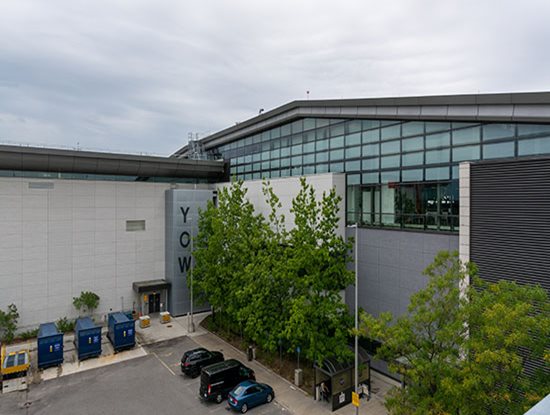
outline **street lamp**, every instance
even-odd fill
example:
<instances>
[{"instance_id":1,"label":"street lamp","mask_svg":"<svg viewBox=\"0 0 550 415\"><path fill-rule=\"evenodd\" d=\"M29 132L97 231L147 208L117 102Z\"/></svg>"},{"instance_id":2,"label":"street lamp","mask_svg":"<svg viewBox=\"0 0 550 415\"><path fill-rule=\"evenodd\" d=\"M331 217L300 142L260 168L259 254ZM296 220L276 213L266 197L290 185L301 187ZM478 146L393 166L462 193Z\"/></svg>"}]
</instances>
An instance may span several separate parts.
<instances>
[{"instance_id":1,"label":"street lamp","mask_svg":"<svg viewBox=\"0 0 550 415\"><path fill-rule=\"evenodd\" d=\"M188 332L190 333L194 333L195 331L195 327L193 319L193 271L194 267L193 265L194 261L193 248L193 236L191 231L191 249L190 247L191 255L191 259L190 272L189 274L191 279L190 284L190 320L188 326Z\"/></svg>"},{"instance_id":2,"label":"street lamp","mask_svg":"<svg viewBox=\"0 0 550 415\"><path fill-rule=\"evenodd\" d=\"M355 250L354 248L355 254L355 311L354 315L355 319L355 393L359 394L358 385L358 267L358 252L359 248L358 239L358 224L357 222L350 227L355 228ZM359 407L356 405L355 414L358 415Z\"/></svg>"}]
</instances>

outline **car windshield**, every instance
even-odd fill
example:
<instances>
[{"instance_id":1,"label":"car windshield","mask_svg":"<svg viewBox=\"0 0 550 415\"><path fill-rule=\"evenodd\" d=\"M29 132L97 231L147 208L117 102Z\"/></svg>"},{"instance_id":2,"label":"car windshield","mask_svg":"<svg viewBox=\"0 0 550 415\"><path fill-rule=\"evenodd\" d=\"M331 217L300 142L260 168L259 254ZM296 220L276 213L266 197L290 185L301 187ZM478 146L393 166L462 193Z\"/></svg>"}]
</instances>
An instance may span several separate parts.
<instances>
[{"instance_id":1,"label":"car windshield","mask_svg":"<svg viewBox=\"0 0 550 415\"><path fill-rule=\"evenodd\" d=\"M246 388L242 386L239 386L233 391L234 395L240 395L244 392Z\"/></svg>"}]
</instances>

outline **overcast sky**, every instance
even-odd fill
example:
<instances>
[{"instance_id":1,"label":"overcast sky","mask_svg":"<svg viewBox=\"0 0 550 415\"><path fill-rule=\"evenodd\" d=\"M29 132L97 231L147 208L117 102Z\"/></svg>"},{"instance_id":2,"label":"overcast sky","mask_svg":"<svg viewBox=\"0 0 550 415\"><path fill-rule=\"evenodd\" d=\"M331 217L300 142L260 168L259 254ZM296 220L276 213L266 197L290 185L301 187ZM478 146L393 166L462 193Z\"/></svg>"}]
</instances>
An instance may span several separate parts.
<instances>
[{"instance_id":1,"label":"overcast sky","mask_svg":"<svg viewBox=\"0 0 550 415\"><path fill-rule=\"evenodd\" d=\"M0 0L0 142L11 142L169 155L187 142L189 131L206 135L257 115L261 107L266 111L296 99L305 99L309 89L311 99L550 90L550 0L515 0L426 0L352 1L296 0L156 1Z\"/></svg>"}]
</instances>

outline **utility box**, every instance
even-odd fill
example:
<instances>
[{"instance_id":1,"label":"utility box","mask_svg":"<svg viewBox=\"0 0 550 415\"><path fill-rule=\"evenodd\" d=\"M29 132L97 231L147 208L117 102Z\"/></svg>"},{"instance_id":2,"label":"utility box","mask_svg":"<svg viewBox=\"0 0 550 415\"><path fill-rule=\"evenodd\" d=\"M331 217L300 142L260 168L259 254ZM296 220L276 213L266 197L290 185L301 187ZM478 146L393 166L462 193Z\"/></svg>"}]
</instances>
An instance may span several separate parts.
<instances>
[{"instance_id":1,"label":"utility box","mask_svg":"<svg viewBox=\"0 0 550 415\"><path fill-rule=\"evenodd\" d=\"M95 324L90 317L78 318L75 327L75 337L74 341L78 354L78 359L80 360L101 355L101 327Z\"/></svg>"},{"instance_id":2,"label":"utility box","mask_svg":"<svg viewBox=\"0 0 550 415\"><path fill-rule=\"evenodd\" d=\"M163 312L160 312L160 323L162 324L169 323L171 320L171 316L169 312L167 311Z\"/></svg>"},{"instance_id":3,"label":"utility box","mask_svg":"<svg viewBox=\"0 0 550 415\"><path fill-rule=\"evenodd\" d=\"M303 383L303 373L302 369L295 369L295 378L294 382L296 386L300 387Z\"/></svg>"},{"instance_id":4,"label":"utility box","mask_svg":"<svg viewBox=\"0 0 550 415\"><path fill-rule=\"evenodd\" d=\"M139 320L140 322L140 328L146 328L150 326L150 317L147 315L143 316L140 316Z\"/></svg>"},{"instance_id":5,"label":"utility box","mask_svg":"<svg viewBox=\"0 0 550 415\"><path fill-rule=\"evenodd\" d=\"M110 313L108 317L108 331L107 336L114 348L115 352L125 349L131 348L135 346L135 321L122 312L117 312L113 313Z\"/></svg>"},{"instance_id":6,"label":"utility box","mask_svg":"<svg viewBox=\"0 0 550 415\"><path fill-rule=\"evenodd\" d=\"M60 333L55 324L53 322L49 323L40 324L37 340L38 369L60 365L63 361L63 333Z\"/></svg>"}]
</instances>

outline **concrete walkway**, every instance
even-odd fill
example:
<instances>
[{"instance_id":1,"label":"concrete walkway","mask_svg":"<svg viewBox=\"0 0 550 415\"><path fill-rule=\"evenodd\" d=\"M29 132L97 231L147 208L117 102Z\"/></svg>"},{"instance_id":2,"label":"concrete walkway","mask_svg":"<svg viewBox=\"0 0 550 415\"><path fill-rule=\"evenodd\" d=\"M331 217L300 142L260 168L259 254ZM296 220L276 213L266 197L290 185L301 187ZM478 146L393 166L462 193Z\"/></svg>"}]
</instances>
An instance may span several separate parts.
<instances>
[{"instance_id":1,"label":"concrete walkway","mask_svg":"<svg viewBox=\"0 0 550 415\"><path fill-rule=\"evenodd\" d=\"M201 327L200 323L209 313L194 315L195 331L191 332L188 317L173 318L170 323L161 324L158 316L152 316L150 328L139 328L139 321L136 322L136 348L115 354L111 345L105 336L106 328L103 329L102 344L102 355L98 358L94 358L79 362L76 356L73 341L74 336L68 334L64 338L64 362L62 366L41 370L36 370L36 340L16 344L8 347L8 351L27 348L31 353L31 377L33 383L51 379L147 355L147 351L142 346L184 336L191 337L197 344L208 349L222 351L225 357L238 359L254 370L259 381L269 384L274 388L277 402L296 415L326 414L347 415L355 414L355 407L350 404L333 413L326 402L315 401L313 397L291 383L257 361L248 362L245 353L237 349L217 336ZM383 403L385 394L397 383L375 372L371 372L371 382L372 390L370 402L362 399L358 414L365 415L387 415Z\"/></svg>"}]
</instances>

